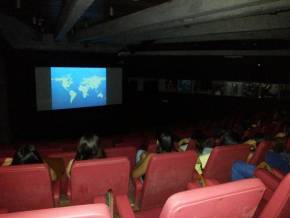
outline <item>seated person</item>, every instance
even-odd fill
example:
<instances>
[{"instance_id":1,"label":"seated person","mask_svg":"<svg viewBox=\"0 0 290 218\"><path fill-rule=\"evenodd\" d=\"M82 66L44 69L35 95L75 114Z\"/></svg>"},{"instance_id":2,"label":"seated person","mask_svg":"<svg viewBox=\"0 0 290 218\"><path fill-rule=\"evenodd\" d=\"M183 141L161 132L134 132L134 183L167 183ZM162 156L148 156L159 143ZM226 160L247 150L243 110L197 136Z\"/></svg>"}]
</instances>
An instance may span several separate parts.
<instances>
[{"instance_id":1,"label":"seated person","mask_svg":"<svg viewBox=\"0 0 290 218\"><path fill-rule=\"evenodd\" d=\"M224 134L222 130L218 130L214 133L213 137L209 138L201 145L201 149L197 162L195 166L196 171L200 174L202 174L202 170L204 169L212 151L214 147L219 146L223 144L223 134Z\"/></svg>"},{"instance_id":2,"label":"seated person","mask_svg":"<svg viewBox=\"0 0 290 218\"><path fill-rule=\"evenodd\" d=\"M137 152L137 155L136 160L139 156L140 161L137 164L132 173L132 177L135 178L142 178L146 173L147 168L150 160L153 155L153 153L149 153L144 150L139 152ZM168 153L174 150L174 147L173 138L171 134L167 132L162 132L158 137L156 144L157 144L156 153Z\"/></svg>"},{"instance_id":3,"label":"seated person","mask_svg":"<svg viewBox=\"0 0 290 218\"><path fill-rule=\"evenodd\" d=\"M189 144L191 140L195 140L196 142L196 149L200 151L202 150L201 146L206 139L206 138L202 132L203 131L198 130L194 130L192 133L191 137L187 138L184 138L178 141L178 150L181 151L186 151Z\"/></svg>"},{"instance_id":4,"label":"seated person","mask_svg":"<svg viewBox=\"0 0 290 218\"><path fill-rule=\"evenodd\" d=\"M36 149L34 145L24 145L19 148L14 155L13 158L6 158L3 163L2 166L20 165L25 164L33 164L44 163L44 162L39 153ZM52 168L49 168L50 174L52 181L55 181L57 176Z\"/></svg>"},{"instance_id":5,"label":"seated person","mask_svg":"<svg viewBox=\"0 0 290 218\"><path fill-rule=\"evenodd\" d=\"M260 163L258 166L252 165L254 164L249 164L243 161L237 161L233 164L232 169L232 179L233 181L253 177L255 169L258 168L265 168L271 172L271 168L275 168L280 170L286 173L290 172L290 164L289 166L290 159L284 154L283 149L284 145L283 144L278 142L274 146L272 150L270 150L266 153L265 162Z\"/></svg>"},{"instance_id":6,"label":"seated person","mask_svg":"<svg viewBox=\"0 0 290 218\"><path fill-rule=\"evenodd\" d=\"M75 159L70 160L66 168L66 173L69 178L70 176L70 174L73 162L74 162L74 160L80 161L81 160L87 160L94 159L103 158L104 156L103 150L101 149L99 137L96 135L92 134L88 134L81 137L79 144L79 145L77 148Z\"/></svg>"}]
</instances>

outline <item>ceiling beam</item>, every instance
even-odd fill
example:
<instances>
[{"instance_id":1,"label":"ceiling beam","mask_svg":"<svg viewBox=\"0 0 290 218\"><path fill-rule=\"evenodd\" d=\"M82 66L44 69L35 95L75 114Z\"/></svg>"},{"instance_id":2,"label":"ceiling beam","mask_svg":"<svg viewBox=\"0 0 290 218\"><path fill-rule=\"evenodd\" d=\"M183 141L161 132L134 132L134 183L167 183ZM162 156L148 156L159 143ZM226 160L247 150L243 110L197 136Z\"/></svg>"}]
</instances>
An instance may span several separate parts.
<instances>
[{"instance_id":1,"label":"ceiling beam","mask_svg":"<svg viewBox=\"0 0 290 218\"><path fill-rule=\"evenodd\" d=\"M136 44L142 41L153 41L157 43L185 42L192 41L202 41L227 40L256 39L254 38L267 39L275 38L282 39L289 39L290 37L289 33L290 29L290 11L288 12L283 12L276 14L259 15L255 16L233 18L229 20L222 20L197 24L189 26L165 29L157 31L147 32L142 34L136 33L128 33L121 35L117 38L111 38L111 42L129 44Z\"/></svg>"},{"instance_id":2,"label":"ceiling beam","mask_svg":"<svg viewBox=\"0 0 290 218\"><path fill-rule=\"evenodd\" d=\"M92 4L95 0L66 0L65 3L62 13L58 22L57 29L55 37L58 40L64 39L66 35L81 17L85 12Z\"/></svg>"},{"instance_id":3,"label":"ceiling beam","mask_svg":"<svg viewBox=\"0 0 290 218\"><path fill-rule=\"evenodd\" d=\"M162 4L124 17L80 31L76 34L75 39L79 41L92 40L102 40L113 37L117 38L125 34L139 34L166 29L197 24L225 19L231 19L236 17L253 16L251 15L274 13L281 11L290 9L290 0L218 0L220 1L212 0L174 0L167 3Z\"/></svg>"},{"instance_id":4,"label":"ceiling beam","mask_svg":"<svg viewBox=\"0 0 290 218\"><path fill-rule=\"evenodd\" d=\"M133 56L227 56L231 57L248 56L282 56L289 57L290 55L290 51L289 49L285 49L283 50L201 50L181 51L172 50L168 51L159 50L157 51L139 51L132 54L130 55Z\"/></svg>"}]
</instances>

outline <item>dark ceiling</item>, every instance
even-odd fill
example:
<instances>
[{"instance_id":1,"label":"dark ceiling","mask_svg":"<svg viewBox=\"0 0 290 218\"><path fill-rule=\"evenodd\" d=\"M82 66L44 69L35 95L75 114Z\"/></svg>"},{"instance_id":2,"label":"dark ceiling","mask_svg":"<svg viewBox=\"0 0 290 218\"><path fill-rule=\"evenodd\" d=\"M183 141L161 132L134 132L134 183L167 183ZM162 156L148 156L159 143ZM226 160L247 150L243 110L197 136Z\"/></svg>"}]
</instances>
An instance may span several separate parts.
<instances>
[{"instance_id":1,"label":"dark ceiling","mask_svg":"<svg viewBox=\"0 0 290 218\"><path fill-rule=\"evenodd\" d=\"M257 1L254 5L247 0L221 1L185 0L63 0L0 0L0 15L6 15L0 21L0 34L13 46L22 49L64 49L87 50L91 47L94 51L111 52L128 51L132 52L149 51L208 50L209 54L213 50L282 50L288 52L290 48L290 0L277 0ZM8 20L7 16L17 18ZM31 29L21 23L27 24Z\"/></svg>"},{"instance_id":2,"label":"dark ceiling","mask_svg":"<svg viewBox=\"0 0 290 218\"><path fill-rule=\"evenodd\" d=\"M64 6L65 0L0 0L0 13L7 15L16 17L23 22L37 29L41 27L42 31L48 33L54 33L55 31L58 20ZM81 28L100 23L136 12L168 1L169 0L96 0L85 13L76 25L75 28ZM112 13L110 16L110 10Z\"/></svg>"}]
</instances>

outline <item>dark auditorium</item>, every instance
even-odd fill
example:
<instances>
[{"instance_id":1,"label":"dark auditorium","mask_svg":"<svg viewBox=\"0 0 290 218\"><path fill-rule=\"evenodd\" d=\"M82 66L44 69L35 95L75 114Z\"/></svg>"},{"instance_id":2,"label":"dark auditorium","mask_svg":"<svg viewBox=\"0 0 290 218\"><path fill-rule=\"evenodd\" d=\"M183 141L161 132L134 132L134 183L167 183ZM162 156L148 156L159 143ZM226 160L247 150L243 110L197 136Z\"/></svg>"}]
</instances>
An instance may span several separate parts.
<instances>
[{"instance_id":1,"label":"dark auditorium","mask_svg":"<svg viewBox=\"0 0 290 218\"><path fill-rule=\"evenodd\" d=\"M290 0L0 0L0 218L290 218Z\"/></svg>"}]
</instances>

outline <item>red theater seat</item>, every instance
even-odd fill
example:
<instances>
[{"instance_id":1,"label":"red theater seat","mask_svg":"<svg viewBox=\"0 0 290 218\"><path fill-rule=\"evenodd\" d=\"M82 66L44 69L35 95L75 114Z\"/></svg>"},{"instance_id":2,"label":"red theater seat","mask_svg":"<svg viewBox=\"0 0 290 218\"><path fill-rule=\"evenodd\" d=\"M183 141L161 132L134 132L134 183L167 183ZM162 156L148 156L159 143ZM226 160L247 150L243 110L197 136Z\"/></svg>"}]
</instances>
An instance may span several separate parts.
<instances>
[{"instance_id":1,"label":"red theater seat","mask_svg":"<svg viewBox=\"0 0 290 218\"><path fill-rule=\"evenodd\" d=\"M191 139L188 144L187 148L186 149L187 151L192 150L196 150L196 148L197 140L193 139Z\"/></svg>"},{"instance_id":2,"label":"red theater seat","mask_svg":"<svg viewBox=\"0 0 290 218\"><path fill-rule=\"evenodd\" d=\"M68 207L58 208L46 209L29 211L12 213L4 214L0 214L0 218L111 218L109 211L107 206L103 204L94 204L90 205L85 205Z\"/></svg>"},{"instance_id":3,"label":"red theater seat","mask_svg":"<svg viewBox=\"0 0 290 218\"><path fill-rule=\"evenodd\" d=\"M130 147L122 147L110 148L104 149L104 150L106 157L127 157L130 162L131 169L133 169L135 165L136 161L136 147L128 146Z\"/></svg>"},{"instance_id":4,"label":"red theater seat","mask_svg":"<svg viewBox=\"0 0 290 218\"><path fill-rule=\"evenodd\" d=\"M31 165L20 165L16 166L0 167L0 207L6 209L10 212L19 211L41 209L46 208L50 208L54 206L52 188L52 186L47 166L43 164L35 164ZM55 198L59 195L56 193Z\"/></svg>"},{"instance_id":5,"label":"red theater seat","mask_svg":"<svg viewBox=\"0 0 290 218\"><path fill-rule=\"evenodd\" d=\"M273 194L279 185L281 181L285 176L285 175L274 169L272 169L272 172L267 171L269 170L262 169L259 169L255 170L255 177L261 179L266 186L266 190L264 195L264 199L268 202L271 198Z\"/></svg>"},{"instance_id":6,"label":"red theater seat","mask_svg":"<svg viewBox=\"0 0 290 218\"><path fill-rule=\"evenodd\" d=\"M261 218L289 218L290 216L290 173L288 173L279 185L277 189L275 191L271 198L268 202L264 208L262 212L258 217Z\"/></svg>"},{"instance_id":7,"label":"red theater seat","mask_svg":"<svg viewBox=\"0 0 290 218\"><path fill-rule=\"evenodd\" d=\"M13 156L15 152L15 150L11 149L4 149L6 150L1 150L0 153L0 157L4 157L5 158L9 157L13 157Z\"/></svg>"},{"instance_id":8,"label":"red theater seat","mask_svg":"<svg viewBox=\"0 0 290 218\"><path fill-rule=\"evenodd\" d=\"M157 154L152 157L149 163L145 178L143 186L139 181L138 185L138 189L139 193L136 194L136 198L141 198L136 200L136 204L140 206L139 207L141 211L149 210L157 208L161 208L169 196L175 193L186 190L188 183L192 182L193 180L194 165L195 165L197 157L196 153L192 151L186 152L179 152L163 154Z\"/></svg>"},{"instance_id":9,"label":"red theater seat","mask_svg":"<svg viewBox=\"0 0 290 218\"><path fill-rule=\"evenodd\" d=\"M230 181L231 175L231 170L232 166L235 161L240 160L245 161L249 153L249 145L241 144L237 145L234 145L218 146L213 149L203 172L203 175L206 180L214 180L220 182L218 183L222 183Z\"/></svg>"},{"instance_id":10,"label":"red theater seat","mask_svg":"<svg viewBox=\"0 0 290 218\"><path fill-rule=\"evenodd\" d=\"M82 161L74 161L72 168L70 182L70 189L68 195L70 196L72 205L89 204L94 203L96 198L99 199L103 199L102 202L104 201L106 194L108 190L112 190L114 196L123 195L128 195L129 174L130 166L129 162L127 158L105 158L107 159L102 159Z\"/></svg>"},{"instance_id":11,"label":"red theater seat","mask_svg":"<svg viewBox=\"0 0 290 218\"><path fill-rule=\"evenodd\" d=\"M166 202L161 213L160 218L190 218L194 217L199 218L208 218L212 217L219 218L231 218L238 217L236 218L246 217L250 218L254 215L256 208L262 197L265 188L262 182L258 179L248 179L235 182L232 182L214 186L177 193L169 198Z\"/></svg>"},{"instance_id":12,"label":"red theater seat","mask_svg":"<svg viewBox=\"0 0 290 218\"><path fill-rule=\"evenodd\" d=\"M254 154L250 160L249 159L249 164L252 164L257 165L265 160L265 157L267 152L271 146L271 142L267 141L264 141L262 142L258 145Z\"/></svg>"},{"instance_id":13,"label":"red theater seat","mask_svg":"<svg viewBox=\"0 0 290 218\"><path fill-rule=\"evenodd\" d=\"M148 152L149 153L155 153L157 148L157 147L156 143L152 143L148 145L148 150L147 148Z\"/></svg>"},{"instance_id":14,"label":"red theater seat","mask_svg":"<svg viewBox=\"0 0 290 218\"><path fill-rule=\"evenodd\" d=\"M46 157L50 156L52 154L58 153L62 152L62 149L60 148L40 148L42 147L38 148L38 150L41 156L45 158Z\"/></svg>"}]
</instances>

